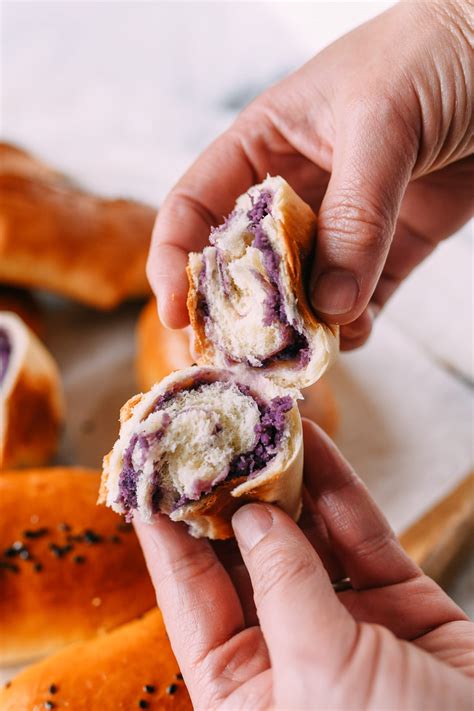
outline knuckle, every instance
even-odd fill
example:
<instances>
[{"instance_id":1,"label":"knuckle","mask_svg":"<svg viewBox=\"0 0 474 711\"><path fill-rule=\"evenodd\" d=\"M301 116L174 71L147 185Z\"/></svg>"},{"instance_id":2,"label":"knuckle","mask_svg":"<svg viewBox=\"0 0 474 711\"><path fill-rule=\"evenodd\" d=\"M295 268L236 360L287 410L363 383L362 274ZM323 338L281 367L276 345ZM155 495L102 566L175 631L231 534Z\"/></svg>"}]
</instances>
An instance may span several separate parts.
<instances>
[{"instance_id":1,"label":"knuckle","mask_svg":"<svg viewBox=\"0 0 474 711\"><path fill-rule=\"evenodd\" d=\"M375 555L380 555L385 549L393 544L396 540L394 533L389 529L385 529L373 534L369 534L356 542L353 548L353 553L354 559L365 559L370 558Z\"/></svg>"},{"instance_id":2,"label":"knuckle","mask_svg":"<svg viewBox=\"0 0 474 711\"><path fill-rule=\"evenodd\" d=\"M162 574L158 581L158 585L162 586L171 580L180 584L196 583L201 579L206 577L209 573L220 565L212 550L207 548L192 555L186 555L176 558L168 564L166 572Z\"/></svg>"},{"instance_id":3,"label":"knuckle","mask_svg":"<svg viewBox=\"0 0 474 711\"><path fill-rule=\"evenodd\" d=\"M258 572L258 578L254 585L255 601L257 608L276 590L279 594L286 589L292 589L301 580L305 580L314 570L314 554L312 549L293 551L289 547L284 555L279 550L266 551L265 560L256 560L256 568Z\"/></svg>"},{"instance_id":4,"label":"knuckle","mask_svg":"<svg viewBox=\"0 0 474 711\"><path fill-rule=\"evenodd\" d=\"M393 221L388 209L366 195L359 195L354 191L347 189L343 194L339 193L336 201L322 209L319 216L319 225L320 231L324 231L336 237L333 249L338 252L347 250L364 253L368 251L382 251L386 249L391 239L394 226Z\"/></svg>"}]
</instances>

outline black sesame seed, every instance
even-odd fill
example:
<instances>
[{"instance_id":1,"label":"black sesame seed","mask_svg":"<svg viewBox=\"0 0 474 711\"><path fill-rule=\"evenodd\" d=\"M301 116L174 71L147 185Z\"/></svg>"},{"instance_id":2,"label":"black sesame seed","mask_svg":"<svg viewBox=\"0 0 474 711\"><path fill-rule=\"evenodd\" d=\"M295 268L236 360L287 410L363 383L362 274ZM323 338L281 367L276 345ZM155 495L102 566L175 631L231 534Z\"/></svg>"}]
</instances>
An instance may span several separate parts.
<instances>
[{"instance_id":1,"label":"black sesame seed","mask_svg":"<svg viewBox=\"0 0 474 711\"><path fill-rule=\"evenodd\" d=\"M16 541L8 548L4 551L4 555L7 557L15 557L19 555L20 553L24 548L24 544L20 541Z\"/></svg>"},{"instance_id":2,"label":"black sesame seed","mask_svg":"<svg viewBox=\"0 0 474 711\"><path fill-rule=\"evenodd\" d=\"M175 693L177 693L176 692L178 688L176 684L172 683L167 687L166 692L171 695Z\"/></svg>"},{"instance_id":3,"label":"black sesame seed","mask_svg":"<svg viewBox=\"0 0 474 711\"><path fill-rule=\"evenodd\" d=\"M55 543L49 543L49 547L54 556L58 558L62 558L69 552L73 549L73 545L69 544L62 546Z\"/></svg>"},{"instance_id":4,"label":"black sesame seed","mask_svg":"<svg viewBox=\"0 0 474 711\"><path fill-rule=\"evenodd\" d=\"M101 536L90 529L86 529L83 534L83 538L85 542L91 545L93 544L100 543L102 540L102 536Z\"/></svg>"},{"instance_id":5,"label":"black sesame seed","mask_svg":"<svg viewBox=\"0 0 474 711\"><path fill-rule=\"evenodd\" d=\"M156 687L154 685L150 684L145 684L143 688L143 690L147 693L152 694L156 691Z\"/></svg>"},{"instance_id":6,"label":"black sesame seed","mask_svg":"<svg viewBox=\"0 0 474 711\"><path fill-rule=\"evenodd\" d=\"M27 560L31 557L30 554L29 550L27 548L23 548L19 553L19 557L23 560Z\"/></svg>"},{"instance_id":7,"label":"black sesame seed","mask_svg":"<svg viewBox=\"0 0 474 711\"><path fill-rule=\"evenodd\" d=\"M30 539L34 539L39 538L47 534L50 531L46 528L45 527L33 530L29 529L23 531L23 535L26 538Z\"/></svg>"},{"instance_id":8,"label":"black sesame seed","mask_svg":"<svg viewBox=\"0 0 474 711\"><path fill-rule=\"evenodd\" d=\"M138 703L138 707L142 709L147 709L149 706L149 702L144 699L140 699Z\"/></svg>"},{"instance_id":9,"label":"black sesame seed","mask_svg":"<svg viewBox=\"0 0 474 711\"><path fill-rule=\"evenodd\" d=\"M17 564L11 563L7 561L0 561L0 569L3 569L8 570L14 573L19 573L19 568Z\"/></svg>"},{"instance_id":10,"label":"black sesame seed","mask_svg":"<svg viewBox=\"0 0 474 711\"><path fill-rule=\"evenodd\" d=\"M109 539L110 541L117 544L122 542L122 539L117 535L111 535Z\"/></svg>"},{"instance_id":11,"label":"black sesame seed","mask_svg":"<svg viewBox=\"0 0 474 711\"><path fill-rule=\"evenodd\" d=\"M68 524L64 522L62 522L57 525L58 530L65 532L69 532L71 530L71 526Z\"/></svg>"},{"instance_id":12,"label":"black sesame seed","mask_svg":"<svg viewBox=\"0 0 474 711\"><path fill-rule=\"evenodd\" d=\"M78 564L82 564L85 563L86 558L84 556L80 555L76 555L73 559L74 563Z\"/></svg>"},{"instance_id":13,"label":"black sesame seed","mask_svg":"<svg viewBox=\"0 0 474 711\"><path fill-rule=\"evenodd\" d=\"M55 708L55 706L54 702L48 700L44 702L44 705L45 709L51 710Z\"/></svg>"},{"instance_id":14,"label":"black sesame seed","mask_svg":"<svg viewBox=\"0 0 474 711\"><path fill-rule=\"evenodd\" d=\"M53 684L51 684L48 689L48 692L53 695L57 693L58 689L57 685Z\"/></svg>"},{"instance_id":15,"label":"black sesame seed","mask_svg":"<svg viewBox=\"0 0 474 711\"><path fill-rule=\"evenodd\" d=\"M176 674L176 679L181 681L183 680L183 676L180 672Z\"/></svg>"},{"instance_id":16,"label":"black sesame seed","mask_svg":"<svg viewBox=\"0 0 474 711\"><path fill-rule=\"evenodd\" d=\"M34 568L35 571L37 572L41 572L43 570L43 566L42 564L38 562L39 563L35 563Z\"/></svg>"}]
</instances>

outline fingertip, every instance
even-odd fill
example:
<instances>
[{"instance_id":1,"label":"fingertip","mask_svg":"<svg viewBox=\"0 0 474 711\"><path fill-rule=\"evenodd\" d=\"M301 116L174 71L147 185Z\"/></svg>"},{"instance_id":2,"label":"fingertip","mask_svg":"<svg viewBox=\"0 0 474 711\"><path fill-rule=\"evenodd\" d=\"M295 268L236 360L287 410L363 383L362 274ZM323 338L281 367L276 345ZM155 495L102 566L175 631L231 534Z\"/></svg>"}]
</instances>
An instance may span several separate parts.
<instances>
[{"instance_id":1,"label":"fingertip","mask_svg":"<svg viewBox=\"0 0 474 711\"><path fill-rule=\"evenodd\" d=\"M189 315L187 309L186 302L187 296L173 291L171 293L165 289L158 289L157 297L158 313L161 323L167 328L173 330L182 329L189 325Z\"/></svg>"},{"instance_id":2,"label":"fingertip","mask_svg":"<svg viewBox=\"0 0 474 711\"><path fill-rule=\"evenodd\" d=\"M232 519L232 525L240 550L244 553L248 553L264 538L271 528L273 524L273 516L269 506L262 504L252 503L244 506L237 510Z\"/></svg>"},{"instance_id":3,"label":"fingertip","mask_svg":"<svg viewBox=\"0 0 474 711\"><path fill-rule=\"evenodd\" d=\"M166 244L158 244L151 249L147 265L147 276L157 300L159 317L162 324L166 327L172 329L178 329L183 328L189 324L189 315L186 306L189 284L186 272L187 260L187 253L178 246Z\"/></svg>"}]
</instances>

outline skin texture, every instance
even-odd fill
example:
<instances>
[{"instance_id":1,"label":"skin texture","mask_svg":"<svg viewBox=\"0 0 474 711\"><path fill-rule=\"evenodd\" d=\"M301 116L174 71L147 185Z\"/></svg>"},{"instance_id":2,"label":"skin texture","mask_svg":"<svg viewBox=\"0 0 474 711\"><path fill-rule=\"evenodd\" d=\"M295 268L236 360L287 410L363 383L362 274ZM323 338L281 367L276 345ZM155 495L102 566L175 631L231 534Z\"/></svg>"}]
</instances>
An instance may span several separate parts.
<instances>
[{"instance_id":1,"label":"skin texture","mask_svg":"<svg viewBox=\"0 0 474 711\"><path fill-rule=\"evenodd\" d=\"M341 344L346 350L361 345L370 334L373 318L403 280L442 241L466 222L472 209L472 177L474 172L472 128L472 32L468 20L472 9L467 1L403 2L327 47L299 70L266 91L242 112L233 125L210 145L170 192L157 218L148 264L148 275L158 299L160 317L166 326L179 329L189 323L185 304L188 287L185 272L188 251L200 251L208 240L210 226L219 224L232 207L236 197L268 174L281 174L319 215L319 229L309 295L315 311L329 322L342 324Z\"/></svg>"},{"instance_id":2,"label":"skin texture","mask_svg":"<svg viewBox=\"0 0 474 711\"><path fill-rule=\"evenodd\" d=\"M211 546L209 541L192 539L184 528L163 516L152 526L136 524L174 652L193 701L194 709L231 709L396 709L400 711L418 709L471 709L474 669L473 626L451 599L408 558L364 486L329 439L316 425L305 421L305 508L299 527L286 514L266 504L250 504L240 509L232 519L238 543L226 542ZM337 594L330 582L349 576L353 587Z\"/></svg>"}]
</instances>

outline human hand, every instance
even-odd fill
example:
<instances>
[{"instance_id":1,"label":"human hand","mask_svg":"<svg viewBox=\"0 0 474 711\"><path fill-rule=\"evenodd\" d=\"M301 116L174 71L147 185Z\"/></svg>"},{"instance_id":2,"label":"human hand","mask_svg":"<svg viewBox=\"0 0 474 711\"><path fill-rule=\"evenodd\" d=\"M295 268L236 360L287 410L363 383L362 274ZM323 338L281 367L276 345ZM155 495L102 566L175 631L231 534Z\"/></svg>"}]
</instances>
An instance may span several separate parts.
<instances>
[{"instance_id":1,"label":"human hand","mask_svg":"<svg viewBox=\"0 0 474 711\"><path fill-rule=\"evenodd\" d=\"M185 271L188 251L202 249L208 238L210 226L218 224L232 208L236 197L268 174L281 174L320 216L310 295L315 310L328 322L341 324L341 347L348 349L362 344L370 333L373 317L403 280L439 243L466 222L472 208L472 106L472 77L467 2L403 2L330 45L299 70L260 95L198 159L167 196L156 222L147 273L158 300L161 321L171 328L181 328L189 322L185 304L188 286Z\"/></svg>"},{"instance_id":2,"label":"human hand","mask_svg":"<svg viewBox=\"0 0 474 711\"><path fill-rule=\"evenodd\" d=\"M398 710L470 709L472 700L473 652L473 626L449 597L406 556L368 492L329 439L312 423L305 421L305 510L299 527L281 511L267 504L249 504L234 514L233 522L242 559L230 541L213 547L208 540L190 538L184 527L161 515L153 526L135 522L172 645L196 709L210 711L214 709L394 709ZM336 593L330 582L349 576L353 588Z\"/></svg>"}]
</instances>

